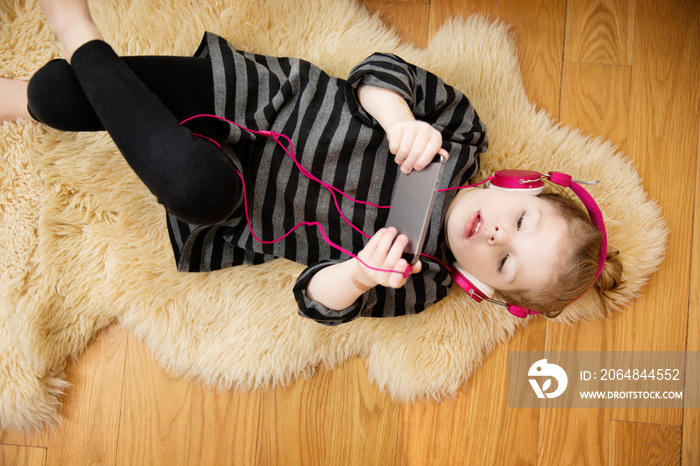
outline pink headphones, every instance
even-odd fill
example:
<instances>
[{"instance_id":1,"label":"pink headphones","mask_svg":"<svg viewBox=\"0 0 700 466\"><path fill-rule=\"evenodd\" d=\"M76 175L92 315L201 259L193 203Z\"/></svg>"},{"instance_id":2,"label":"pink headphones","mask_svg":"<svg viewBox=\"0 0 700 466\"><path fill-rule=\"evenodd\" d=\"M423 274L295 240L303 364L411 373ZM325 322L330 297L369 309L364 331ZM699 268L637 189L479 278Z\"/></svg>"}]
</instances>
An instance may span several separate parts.
<instances>
[{"instance_id":1,"label":"pink headphones","mask_svg":"<svg viewBox=\"0 0 700 466\"><path fill-rule=\"evenodd\" d=\"M523 170L500 170L486 180L490 182L490 187L537 195L541 193L544 186L543 179L547 179L551 182L564 187L570 188L578 197L586 208L592 222L601 233L602 237L599 259L599 264L595 279L597 280L604 269L607 253L607 236L602 214L599 208L590 194L580 184L594 185L599 182L587 182L572 180L571 176L558 172L551 172L544 174L535 171ZM540 313L534 310L525 308L508 303L492 299L495 289L481 282L463 269L459 264L455 263L451 271L451 275L455 283L477 302L487 301L506 307L511 314L524 319L529 315Z\"/></svg>"}]
</instances>

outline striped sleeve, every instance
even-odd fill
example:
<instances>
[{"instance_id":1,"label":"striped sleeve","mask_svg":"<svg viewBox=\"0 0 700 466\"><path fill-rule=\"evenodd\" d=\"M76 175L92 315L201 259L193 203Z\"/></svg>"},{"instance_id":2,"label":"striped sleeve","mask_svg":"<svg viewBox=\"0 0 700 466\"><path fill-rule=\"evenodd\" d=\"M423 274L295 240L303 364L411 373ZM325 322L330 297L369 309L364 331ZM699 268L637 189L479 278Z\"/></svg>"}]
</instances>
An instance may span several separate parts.
<instances>
[{"instance_id":1,"label":"striped sleeve","mask_svg":"<svg viewBox=\"0 0 700 466\"><path fill-rule=\"evenodd\" d=\"M355 88L360 84L372 85L391 89L402 95L409 103L413 100L413 96L415 84L415 67L409 64L399 57L392 54L375 53L354 67L351 71L347 81L349 85Z\"/></svg>"},{"instance_id":2,"label":"striped sleeve","mask_svg":"<svg viewBox=\"0 0 700 466\"><path fill-rule=\"evenodd\" d=\"M336 325L350 321L359 316L361 311L365 307L368 296L367 292L359 298L349 307L343 310L332 310L309 298L306 290L310 281L315 274L327 267L338 263L338 261L324 261L306 268L299 276L293 290L294 295L298 305L300 315L316 321L316 322L327 325Z\"/></svg>"},{"instance_id":3,"label":"striped sleeve","mask_svg":"<svg viewBox=\"0 0 700 466\"><path fill-rule=\"evenodd\" d=\"M380 286L376 286L362 295L350 307L338 311L329 309L317 302L310 299L306 293L306 289L310 280L318 272L338 261L326 261L309 267L300 274L293 290L298 306L300 315L325 325L336 325L348 322L359 317L396 317L416 314L421 312L446 297L449 292L452 281L446 269L435 262L424 261L421 273L411 276L403 287L397 289Z\"/></svg>"},{"instance_id":4,"label":"striped sleeve","mask_svg":"<svg viewBox=\"0 0 700 466\"><path fill-rule=\"evenodd\" d=\"M416 118L429 123L441 132L446 147L454 156L461 151L472 157L486 150L488 143L486 136L486 128L466 96L434 74L426 70L411 64L393 54L375 53L354 67L351 71L347 81L346 97L353 116L370 126L378 127L376 120L362 108L356 94L356 88L363 84L394 90L405 99ZM450 147L454 144L471 146L471 148L456 148L454 155Z\"/></svg>"},{"instance_id":5,"label":"striped sleeve","mask_svg":"<svg viewBox=\"0 0 700 466\"><path fill-rule=\"evenodd\" d=\"M367 125L377 127L379 126L375 119L362 108L356 95L355 90L362 84L390 89L400 94L413 109L415 101L415 68L396 55L391 54L375 53L355 66L351 71L347 80L346 97L353 115Z\"/></svg>"}]
</instances>

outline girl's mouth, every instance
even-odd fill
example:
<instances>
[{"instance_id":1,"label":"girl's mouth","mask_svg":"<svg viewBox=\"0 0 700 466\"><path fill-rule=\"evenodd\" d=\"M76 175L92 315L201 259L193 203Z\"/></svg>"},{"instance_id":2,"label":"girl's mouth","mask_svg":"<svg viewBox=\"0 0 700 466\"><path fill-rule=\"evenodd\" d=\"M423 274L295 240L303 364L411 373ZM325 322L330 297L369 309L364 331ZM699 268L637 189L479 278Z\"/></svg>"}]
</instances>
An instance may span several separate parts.
<instances>
[{"instance_id":1,"label":"girl's mouth","mask_svg":"<svg viewBox=\"0 0 700 466\"><path fill-rule=\"evenodd\" d=\"M482 223L482 219L478 211L467 223L465 230L465 234L467 239L469 239L479 233L479 231Z\"/></svg>"}]
</instances>

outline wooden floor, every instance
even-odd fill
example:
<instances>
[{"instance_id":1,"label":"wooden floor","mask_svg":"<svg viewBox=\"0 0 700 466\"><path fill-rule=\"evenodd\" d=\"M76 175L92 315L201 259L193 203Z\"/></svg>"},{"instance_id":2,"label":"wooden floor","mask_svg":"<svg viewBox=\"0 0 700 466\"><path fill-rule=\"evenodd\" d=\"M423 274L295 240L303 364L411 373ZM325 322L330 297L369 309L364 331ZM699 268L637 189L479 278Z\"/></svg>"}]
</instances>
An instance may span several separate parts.
<instances>
[{"instance_id":1,"label":"wooden floor","mask_svg":"<svg viewBox=\"0 0 700 466\"><path fill-rule=\"evenodd\" d=\"M365 5L417 46L424 46L447 17L478 12L509 23L516 36L527 94L555 118L611 140L627 152L637 167L651 196L659 200L671 230L667 259L632 308L605 321L567 327L539 320L520 332L488 358L454 400L416 405L395 403L368 381L363 361L353 361L331 371L320 368L312 378L281 388L244 393L217 393L196 381L174 380L157 367L147 348L124 330L110 326L66 372L74 386L65 395L62 427L31 435L0 431L0 465L125 465L230 464L253 465L537 465L700 465L700 409L625 410L621 409L508 409L507 404L507 354L514 350L647 350L700 351L700 249L693 244L700 238L699 153L700 91L700 2L692 0L421 0L410 2L366 0Z\"/></svg>"}]
</instances>

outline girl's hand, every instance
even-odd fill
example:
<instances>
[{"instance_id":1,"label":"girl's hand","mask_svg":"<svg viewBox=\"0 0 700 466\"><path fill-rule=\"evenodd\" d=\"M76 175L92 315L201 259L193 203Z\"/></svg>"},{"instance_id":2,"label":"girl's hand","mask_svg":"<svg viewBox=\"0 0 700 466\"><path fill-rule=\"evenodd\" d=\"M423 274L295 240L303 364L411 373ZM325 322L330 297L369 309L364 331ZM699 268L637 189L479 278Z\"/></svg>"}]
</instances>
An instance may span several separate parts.
<instances>
[{"instance_id":1,"label":"girl's hand","mask_svg":"<svg viewBox=\"0 0 700 466\"><path fill-rule=\"evenodd\" d=\"M448 152L442 148L442 134L426 122L413 119L392 122L387 128L386 131L391 153L395 155L395 162L400 165L402 173L410 173L412 169L421 170L431 163L437 153L449 158Z\"/></svg>"},{"instance_id":2,"label":"girl's hand","mask_svg":"<svg viewBox=\"0 0 700 466\"><path fill-rule=\"evenodd\" d=\"M407 241L406 235L397 235L396 228L389 228L378 231L358 255L360 259L370 266L378 269L395 270L396 272L372 270L361 263L355 258L324 268L314 275L309 282L306 290L308 298L319 303L329 309L342 310L350 306L363 294L378 285L395 288L399 288L405 284L407 279L403 276L408 266L407 261L401 257ZM421 263L418 262L410 268L410 273L418 273L421 269Z\"/></svg>"},{"instance_id":3,"label":"girl's hand","mask_svg":"<svg viewBox=\"0 0 700 466\"><path fill-rule=\"evenodd\" d=\"M426 122L416 120L406 100L398 93L392 90L368 85L361 85L357 91L358 98L362 106L370 115L374 117L386 133L390 148L390 152L395 155L395 162L401 166L401 171L408 174L412 169L421 170L427 166L434 158L436 154L442 154L446 159L449 155L447 151L441 148L442 144L442 136L439 131Z\"/></svg>"},{"instance_id":4,"label":"girl's hand","mask_svg":"<svg viewBox=\"0 0 700 466\"><path fill-rule=\"evenodd\" d=\"M369 289L378 285L394 288L400 288L406 283L407 279L404 274L409 265L407 261L401 257L408 240L405 235L397 235L396 228L390 227L379 230L370 240L358 256L364 263L374 268L388 271L372 270L356 260L357 270L355 287ZM410 273L418 273L421 269L421 261L410 267Z\"/></svg>"}]
</instances>

